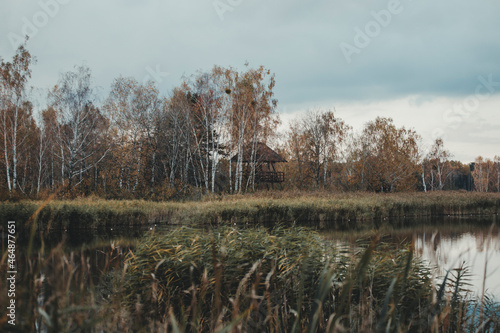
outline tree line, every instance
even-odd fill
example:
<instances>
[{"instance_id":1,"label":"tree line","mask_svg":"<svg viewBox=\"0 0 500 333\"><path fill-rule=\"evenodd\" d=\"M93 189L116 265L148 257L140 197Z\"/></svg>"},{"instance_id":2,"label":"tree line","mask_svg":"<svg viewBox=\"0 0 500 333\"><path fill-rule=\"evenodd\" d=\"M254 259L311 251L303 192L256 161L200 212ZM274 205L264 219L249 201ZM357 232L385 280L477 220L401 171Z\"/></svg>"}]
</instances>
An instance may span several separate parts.
<instances>
[{"instance_id":1,"label":"tree line","mask_svg":"<svg viewBox=\"0 0 500 333\"><path fill-rule=\"evenodd\" d=\"M331 110L310 110L302 118L293 120L287 132L278 134L279 116L273 90L276 84L274 74L264 67L252 68L247 65L243 71L228 67L214 66L210 71L197 73L187 78L166 96L162 95L153 81L142 83L133 78L120 76L114 79L106 98L100 102L89 67L82 65L60 75L58 82L47 93L47 105L35 113L28 85L35 59L23 44L10 61L0 60L0 111L1 145L0 197L4 199L16 197L43 198L53 193L69 197L93 195L109 198L140 198L165 199L199 193L240 193L270 186L258 183L257 173L262 162L257 153L258 143L268 143L289 162L277 166L287 174L285 182L275 185L276 189L317 189L388 192L418 190L474 189L480 191L500 191L500 157L490 160L479 158L470 166L452 160L441 139L437 139L429 153L423 154L420 137L414 130L396 126L390 118L378 118L367 123L361 133L357 133ZM244 160L243 156L250 156L250 160Z\"/></svg>"},{"instance_id":2,"label":"tree line","mask_svg":"<svg viewBox=\"0 0 500 333\"><path fill-rule=\"evenodd\" d=\"M473 163L466 164L453 160L452 155L445 147L442 139L438 137L428 149L423 148L421 136L412 129L396 126L391 118L378 117L374 120L367 122L360 133L356 133L341 119L335 117L331 110L310 110L303 117L292 122L281 150L289 161L285 168L287 172L288 186L293 188L306 189L323 188L344 191L370 191L377 192L463 190L487 192L500 192L500 156L495 156L494 160L477 157Z\"/></svg>"}]
</instances>

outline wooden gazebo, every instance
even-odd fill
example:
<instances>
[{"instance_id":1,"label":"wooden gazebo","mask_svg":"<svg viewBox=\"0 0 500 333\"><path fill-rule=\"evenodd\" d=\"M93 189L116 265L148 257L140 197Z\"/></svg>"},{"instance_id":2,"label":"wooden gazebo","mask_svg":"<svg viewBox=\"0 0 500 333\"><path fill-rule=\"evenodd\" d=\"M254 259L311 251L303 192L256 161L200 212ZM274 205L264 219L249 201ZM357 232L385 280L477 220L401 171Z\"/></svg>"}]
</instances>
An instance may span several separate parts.
<instances>
[{"instance_id":1,"label":"wooden gazebo","mask_svg":"<svg viewBox=\"0 0 500 333\"><path fill-rule=\"evenodd\" d=\"M287 161L264 143L259 142L255 144L255 160L252 161L253 144L244 147L243 154L243 158L242 162L248 166L245 169L244 174L246 177L250 176L250 164L255 161L256 165L255 170L255 183L281 183L285 181L285 173L283 172L276 171L275 167L275 163L286 163ZM238 159L237 153L230 161L236 162Z\"/></svg>"}]
</instances>

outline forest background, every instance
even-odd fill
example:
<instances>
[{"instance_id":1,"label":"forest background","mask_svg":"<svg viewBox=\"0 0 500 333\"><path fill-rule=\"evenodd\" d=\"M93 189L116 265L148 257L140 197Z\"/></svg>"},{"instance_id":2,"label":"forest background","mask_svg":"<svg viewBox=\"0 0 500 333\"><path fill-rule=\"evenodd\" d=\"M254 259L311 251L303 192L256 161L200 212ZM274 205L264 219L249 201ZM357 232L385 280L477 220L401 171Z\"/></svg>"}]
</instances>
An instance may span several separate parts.
<instances>
[{"instance_id":1,"label":"forest background","mask_svg":"<svg viewBox=\"0 0 500 333\"><path fill-rule=\"evenodd\" d=\"M388 192L458 190L486 192L500 192L500 155L490 159L479 156L469 164L454 160L441 138L436 138L430 149L424 149L421 136L412 128L398 127L391 118L378 117L367 121L362 130L358 132L336 115L335 109L310 109L302 116L292 120L287 131L277 131L280 120L273 91L276 81L274 74L263 66L252 68L247 63L243 71L228 67L215 66L209 71L200 71L186 78L166 96L161 95L154 81L142 82L130 77L117 77L113 82L108 96L100 102L92 78L91 68L82 65L60 75L59 81L47 94L47 105L35 113L29 80L36 60L23 43L10 61L1 58L0 69L0 198L4 200L20 198L41 199L54 193L61 197L95 196L112 199L144 198L157 200L186 198L196 194L253 192L260 189ZM256 152L260 143L267 144L288 161L276 165L277 170L285 174L284 182L272 185L259 183L257 174L264 164ZM250 161L244 160L243 156L250 156Z\"/></svg>"}]
</instances>

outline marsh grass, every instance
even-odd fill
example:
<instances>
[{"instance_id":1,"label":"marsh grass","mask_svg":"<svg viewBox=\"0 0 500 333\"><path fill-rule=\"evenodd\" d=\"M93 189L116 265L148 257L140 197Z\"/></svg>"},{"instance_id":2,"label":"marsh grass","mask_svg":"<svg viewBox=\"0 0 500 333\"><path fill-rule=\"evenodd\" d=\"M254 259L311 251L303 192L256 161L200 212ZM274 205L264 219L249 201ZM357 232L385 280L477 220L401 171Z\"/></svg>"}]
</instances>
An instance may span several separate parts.
<instances>
[{"instance_id":1,"label":"marsh grass","mask_svg":"<svg viewBox=\"0 0 500 333\"><path fill-rule=\"evenodd\" d=\"M316 232L300 227L285 228L280 226L272 229L221 227L208 232L182 227L163 235L150 233L134 242L99 242L75 248L67 248L64 242L52 248L46 247L43 241L29 256L18 254L20 276L16 298L18 312L16 330L20 332L353 332L452 332L497 331L500 323L498 303L486 296L479 300L462 293L467 287L468 268L463 267L447 274L441 285L434 287L430 268L413 255L413 251L405 245L385 243L377 236L360 240L354 249L344 250L324 241ZM0 301L0 330L11 329L5 318L6 299L2 297ZM6 254L1 259L1 279L5 279ZM0 293L6 294L6 285L0 284Z\"/></svg>"},{"instance_id":2,"label":"marsh grass","mask_svg":"<svg viewBox=\"0 0 500 333\"><path fill-rule=\"evenodd\" d=\"M222 322L246 320L260 313L273 313L272 320L278 325L288 327L294 318L277 311L273 308L277 303L296 305L301 300L301 312L310 313L312 307L311 298L315 290L315 284L329 258L319 235L298 228L293 230L278 228L271 234L264 229L252 229L240 230L229 228L218 229L210 233L200 234L199 231L187 228L180 228L163 237L151 236L143 240L127 261L128 268L125 294L130 306L135 306L139 302L143 317L163 321L168 318L170 312L183 319L180 323L185 330L192 317L195 323L208 323L210 318L220 318ZM202 331L216 329L212 326L200 326Z\"/></svg>"},{"instance_id":3,"label":"marsh grass","mask_svg":"<svg viewBox=\"0 0 500 333\"><path fill-rule=\"evenodd\" d=\"M16 326L8 325L5 311L8 299L0 296L0 332L69 332L73 331L86 332L94 331L98 324L106 321L109 315L108 310L103 307L102 284L106 276L123 265L123 250L129 246L128 242L121 245L119 241L111 243L96 243L90 246L83 246L78 249L70 249L62 242L53 247L47 247L43 241L38 245L31 244L32 254L28 253L26 244L17 243L18 247L16 254L17 269L15 299L16 303ZM7 265L5 252L0 261L0 273L3 282L6 277ZM0 289L1 295L7 295L7 286L2 283Z\"/></svg>"},{"instance_id":4,"label":"marsh grass","mask_svg":"<svg viewBox=\"0 0 500 333\"><path fill-rule=\"evenodd\" d=\"M194 229L181 228L164 237L147 236L126 261L127 271L123 296L128 311L134 312L138 328L152 323L183 332L317 332L352 331L363 332L388 331L393 332L424 331L447 332L474 330L487 322L485 328L498 327L498 317L491 315L480 320L470 314L471 307L478 307L479 301L464 297L461 290L466 285L467 275L465 269L444 278L441 287L433 287L431 269L414 256L410 248L382 243L377 237L359 245L355 251L341 252L324 242L312 231L300 228L268 230L262 229L217 229L213 233L201 235ZM489 304L490 312L494 312L494 306Z\"/></svg>"},{"instance_id":5,"label":"marsh grass","mask_svg":"<svg viewBox=\"0 0 500 333\"><path fill-rule=\"evenodd\" d=\"M42 229L104 229L156 224L165 225L189 225L193 226L234 224L245 225L264 225L281 223L341 230L368 229L394 223L398 226L409 226L404 218L413 217L455 215L497 215L500 209L500 194L492 193L452 192L379 194L357 193L334 194L323 192L314 193L267 192L245 195L221 196L209 196L197 201L173 202L158 202L138 200L104 200L96 198L83 198L76 200L60 200L52 201L44 206L37 216L37 228ZM0 218L5 221L9 220L26 221L44 203L35 201L0 202Z\"/></svg>"}]
</instances>

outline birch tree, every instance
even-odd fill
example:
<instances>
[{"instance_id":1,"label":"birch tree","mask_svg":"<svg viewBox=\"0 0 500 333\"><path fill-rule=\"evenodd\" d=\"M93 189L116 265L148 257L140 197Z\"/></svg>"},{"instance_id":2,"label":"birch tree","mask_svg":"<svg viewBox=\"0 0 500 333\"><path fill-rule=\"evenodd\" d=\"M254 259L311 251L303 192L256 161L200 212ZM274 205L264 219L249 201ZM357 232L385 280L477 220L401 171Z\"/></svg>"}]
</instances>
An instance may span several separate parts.
<instances>
[{"instance_id":1,"label":"birch tree","mask_svg":"<svg viewBox=\"0 0 500 333\"><path fill-rule=\"evenodd\" d=\"M193 166L192 129L191 112L192 107L196 102L188 92L188 88L184 85L175 89L170 98L164 102L163 111L159 119L159 126L161 129L158 134L159 150L161 153L161 162L170 188L175 188L178 180L185 184L189 183L190 173L197 188L198 187L200 178L197 174L197 170Z\"/></svg>"},{"instance_id":2,"label":"birch tree","mask_svg":"<svg viewBox=\"0 0 500 333\"><path fill-rule=\"evenodd\" d=\"M226 101L227 95L223 88L223 82L221 79L221 69L217 66L209 73L199 73L190 84L190 88L193 92L191 95L194 103L192 115L193 115L191 130L195 144L195 150L198 156L197 160L200 166L204 184L207 191L215 192L215 186L216 176L220 158L223 154L222 150L224 146L222 142L222 137L223 129L226 125L228 116L228 110Z\"/></svg>"},{"instance_id":3,"label":"birch tree","mask_svg":"<svg viewBox=\"0 0 500 333\"><path fill-rule=\"evenodd\" d=\"M230 136L228 144L231 150L230 155L237 154L233 192L241 192L243 189L243 158L245 149L250 146L252 159L251 162L251 177L255 178L255 168L256 162L255 157L256 145L257 141L265 141L267 136L271 133L273 129L279 122L276 112L277 101L272 97L274 96L273 89L275 85L275 80L274 75L267 69L261 66L257 69L249 69L245 72L240 73L231 68L224 70L225 91L229 96L231 105L231 109L228 123ZM230 160L230 173L232 169Z\"/></svg>"},{"instance_id":4,"label":"birch tree","mask_svg":"<svg viewBox=\"0 0 500 333\"><path fill-rule=\"evenodd\" d=\"M306 150L310 157L310 162L313 168L317 188L322 183L325 188L327 184L327 173L329 164L338 158L340 151L340 146L343 142L345 133L348 128L344 121L335 117L333 111L329 110L325 111L317 110L310 110L303 120L304 134L306 138Z\"/></svg>"},{"instance_id":5,"label":"birch tree","mask_svg":"<svg viewBox=\"0 0 500 333\"><path fill-rule=\"evenodd\" d=\"M313 109L306 112L305 116L292 124L289 134L289 146L292 150L292 155L296 159L299 170L299 180L303 184L305 177L312 177L317 188L321 186L326 187L331 177L331 167L335 161L339 161L342 155L342 145L347 134L350 128L342 119L335 117L334 112L330 110Z\"/></svg>"},{"instance_id":6,"label":"birch tree","mask_svg":"<svg viewBox=\"0 0 500 333\"><path fill-rule=\"evenodd\" d=\"M474 166L474 170L472 171L472 175L474 182L475 190L479 192L487 192L491 191L493 183L493 176L495 172L495 166L494 162L490 159L480 156L475 159Z\"/></svg>"},{"instance_id":7,"label":"birch tree","mask_svg":"<svg viewBox=\"0 0 500 333\"><path fill-rule=\"evenodd\" d=\"M115 151L118 169L118 185L120 190L132 191L132 184L137 177L140 170L140 165L135 162L141 158L141 125L140 116L137 109L134 104L135 93L139 84L135 79L131 78L118 77L112 84L110 93L104 105L104 107L110 116L113 132L115 144Z\"/></svg>"},{"instance_id":8,"label":"birch tree","mask_svg":"<svg viewBox=\"0 0 500 333\"><path fill-rule=\"evenodd\" d=\"M82 182L84 173L100 162L107 154L109 147L102 151L95 149L105 143L103 138L107 136L108 126L107 119L95 105L96 97L92 83L91 70L85 66L77 66L74 71L67 72L61 75L58 84L48 97L56 111L59 125L58 140L61 148L59 157L63 162L63 179L67 180L69 191L74 185L75 177L79 175L77 185Z\"/></svg>"},{"instance_id":9,"label":"birch tree","mask_svg":"<svg viewBox=\"0 0 500 333\"><path fill-rule=\"evenodd\" d=\"M18 185L18 169L19 153L20 147L30 133L22 130L32 121L31 112L31 104L27 101L26 94L26 86L28 81L31 76L31 67L35 61L24 45L18 46L18 48L11 62L0 61L0 127L3 133L2 137L3 141L3 159L5 168L6 180L9 193L16 190Z\"/></svg>"},{"instance_id":10,"label":"birch tree","mask_svg":"<svg viewBox=\"0 0 500 333\"><path fill-rule=\"evenodd\" d=\"M429 166L428 175L430 178L429 182L430 184L431 190L443 190L447 180L449 179L453 171L450 165L449 160L452 155L449 151L444 148L443 140L439 138L435 140L430 152L427 155L424 163Z\"/></svg>"},{"instance_id":11,"label":"birch tree","mask_svg":"<svg viewBox=\"0 0 500 333\"><path fill-rule=\"evenodd\" d=\"M159 115L163 106L158 89L152 81L141 84L136 80L132 78L118 77L112 84L110 93L104 105L104 109L109 113L115 140L117 145L116 150L119 172L119 189L135 193L138 189L145 158L150 158L150 192L152 192L156 182L157 139L157 127Z\"/></svg>"},{"instance_id":12,"label":"birch tree","mask_svg":"<svg viewBox=\"0 0 500 333\"><path fill-rule=\"evenodd\" d=\"M160 129L158 125L161 111L163 105L162 100L159 96L159 92L153 81L150 81L145 84L139 85L134 93L133 103L135 111L138 115L141 135L146 142L150 168L149 187L150 194L152 194L155 186L156 177L155 178L158 149L158 144L157 140ZM138 178L136 178L136 182L134 186L134 193L137 187L137 182Z\"/></svg>"}]
</instances>

